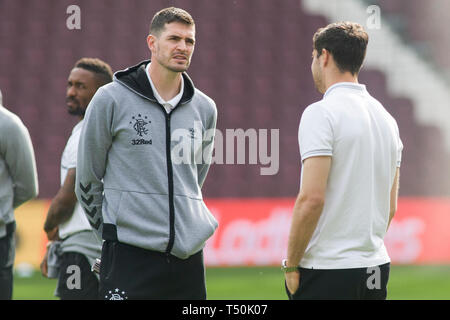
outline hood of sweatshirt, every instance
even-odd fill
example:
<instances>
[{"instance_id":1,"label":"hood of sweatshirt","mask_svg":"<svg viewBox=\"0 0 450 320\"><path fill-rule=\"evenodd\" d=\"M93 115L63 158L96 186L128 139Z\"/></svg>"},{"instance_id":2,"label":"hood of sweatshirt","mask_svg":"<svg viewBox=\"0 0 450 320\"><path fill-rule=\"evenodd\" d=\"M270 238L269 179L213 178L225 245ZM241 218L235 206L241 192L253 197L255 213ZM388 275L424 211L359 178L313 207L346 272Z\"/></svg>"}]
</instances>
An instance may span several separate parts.
<instances>
[{"instance_id":1,"label":"hood of sweatshirt","mask_svg":"<svg viewBox=\"0 0 450 320\"><path fill-rule=\"evenodd\" d=\"M151 86L148 80L146 72L146 67L152 60L144 60L136 65L128 68L124 70L118 71L114 74L114 80L122 84L129 89L153 102L157 103L157 99L155 97ZM191 101L195 91L194 85L187 73L183 72L182 74L184 81L184 90L183 95L180 101L180 105Z\"/></svg>"}]
</instances>

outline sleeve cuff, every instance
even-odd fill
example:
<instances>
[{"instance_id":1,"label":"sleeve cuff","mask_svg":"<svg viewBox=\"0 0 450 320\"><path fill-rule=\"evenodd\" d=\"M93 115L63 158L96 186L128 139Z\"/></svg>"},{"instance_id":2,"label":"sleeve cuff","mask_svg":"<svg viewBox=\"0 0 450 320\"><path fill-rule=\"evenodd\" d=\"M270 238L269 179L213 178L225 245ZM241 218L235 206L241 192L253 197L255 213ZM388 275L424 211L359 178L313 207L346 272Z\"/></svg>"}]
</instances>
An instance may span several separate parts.
<instances>
[{"instance_id":1,"label":"sleeve cuff","mask_svg":"<svg viewBox=\"0 0 450 320\"><path fill-rule=\"evenodd\" d=\"M306 152L303 154L302 155L302 162L308 158L318 156L332 156L333 154L331 150L321 149L323 150L315 150Z\"/></svg>"}]
</instances>

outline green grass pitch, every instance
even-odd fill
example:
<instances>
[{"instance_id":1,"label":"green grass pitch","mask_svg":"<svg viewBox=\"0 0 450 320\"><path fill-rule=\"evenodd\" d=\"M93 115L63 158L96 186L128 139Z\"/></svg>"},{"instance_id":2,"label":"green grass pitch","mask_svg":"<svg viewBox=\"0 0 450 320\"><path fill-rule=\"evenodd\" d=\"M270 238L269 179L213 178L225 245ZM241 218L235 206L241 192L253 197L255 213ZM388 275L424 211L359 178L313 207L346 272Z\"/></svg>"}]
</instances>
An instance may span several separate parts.
<instances>
[{"instance_id":1,"label":"green grass pitch","mask_svg":"<svg viewBox=\"0 0 450 320\"><path fill-rule=\"evenodd\" d=\"M220 268L212 267L206 269L208 300L238 300L242 299L257 300L283 300L287 299L284 289L283 275L279 267L240 267ZM430 299L445 300L450 300L450 265L432 266L401 266L393 265L391 269L388 287L388 300L426 300ZM39 300L56 299L53 295L57 280L43 278L37 270L31 277L25 278L15 277L13 299L24 300Z\"/></svg>"}]
</instances>

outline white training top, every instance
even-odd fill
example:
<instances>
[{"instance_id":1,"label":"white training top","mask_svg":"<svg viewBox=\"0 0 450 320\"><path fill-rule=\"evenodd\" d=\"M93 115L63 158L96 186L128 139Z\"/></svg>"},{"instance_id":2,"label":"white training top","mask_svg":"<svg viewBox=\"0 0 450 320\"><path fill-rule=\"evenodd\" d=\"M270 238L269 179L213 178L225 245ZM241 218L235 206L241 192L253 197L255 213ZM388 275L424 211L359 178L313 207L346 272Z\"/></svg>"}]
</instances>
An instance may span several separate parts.
<instances>
[{"instance_id":1,"label":"white training top","mask_svg":"<svg viewBox=\"0 0 450 320\"><path fill-rule=\"evenodd\" d=\"M322 100L307 107L301 118L299 129L299 144L302 161L310 157L319 156L331 156L332 158L323 211L300 264L301 267L319 269L336 269L370 267L391 262L383 241L388 226L390 206L390 194L396 171L400 165L403 146L399 136L399 131L396 121L384 108L381 104L368 93L365 86L360 84L341 82L332 86L326 91Z\"/></svg>"},{"instance_id":2,"label":"white training top","mask_svg":"<svg viewBox=\"0 0 450 320\"><path fill-rule=\"evenodd\" d=\"M67 143L62 155L61 164L61 186L63 185L67 175L69 169L76 168L78 144L82 127L84 120L82 120L73 128L72 133ZM73 214L69 220L59 225L59 237L63 239L75 233L86 230L91 230L91 227L85 214L83 210L78 201L77 202L74 209Z\"/></svg>"},{"instance_id":3,"label":"white training top","mask_svg":"<svg viewBox=\"0 0 450 320\"><path fill-rule=\"evenodd\" d=\"M169 101L165 101L160 95L155 86L150 76L149 68L151 63L149 63L146 68L146 73L155 97L160 104L163 105L165 109L168 114L172 111L182 98L184 90L184 80L182 75L181 77L181 84L179 93Z\"/></svg>"}]
</instances>

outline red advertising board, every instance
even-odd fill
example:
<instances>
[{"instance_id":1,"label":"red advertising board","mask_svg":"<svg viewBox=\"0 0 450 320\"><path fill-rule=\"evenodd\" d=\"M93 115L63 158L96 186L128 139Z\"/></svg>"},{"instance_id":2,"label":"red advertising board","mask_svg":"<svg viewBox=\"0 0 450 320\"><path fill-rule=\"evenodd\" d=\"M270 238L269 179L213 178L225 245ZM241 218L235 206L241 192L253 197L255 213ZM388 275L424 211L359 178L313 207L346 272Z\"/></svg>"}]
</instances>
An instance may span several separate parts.
<instances>
[{"instance_id":1,"label":"red advertising board","mask_svg":"<svg viewBox=\"0 0 450 320\"><path fill-rule=\"evenodd\" d=\"M208 240L204 251L205 263L209 266L279 265L281 260L285 258L292 211L295 199L272 198L274 199L206 199L206 203L219 222L219 227L212 238ZM385 238L385 242L393 264L427 264L450 263L450 199L414 198L400 198L397 212ZM45 250L46 236L42 229L50 201L46 200L35 200L27 203L16 210L17 234L16 266L22 263L26 263L38 268Z\"/></svg>"},{"instance_id":2,"label":"red advertising board","mask_svg":"<svg viewBox=\"0 0 450 320\"><path fill-rule=\"evenodd\" d=\"M205 263L210 266L255 265L278 265L285 258L292 211L295 199L210 199L205 202L219 222L219 227L214 235L208 242L205 248ZM385 243L393 264L412 264L450 263L450 199L410 198L400 198L398 206L398 210L395 217L385 238Z\"/></svg>"}]
</instances>

